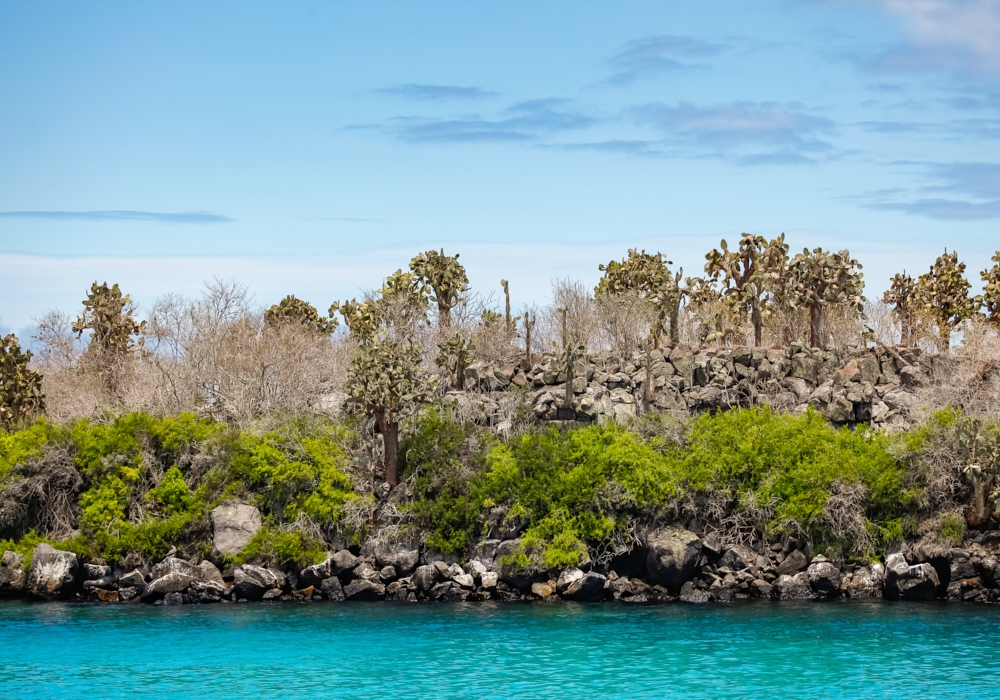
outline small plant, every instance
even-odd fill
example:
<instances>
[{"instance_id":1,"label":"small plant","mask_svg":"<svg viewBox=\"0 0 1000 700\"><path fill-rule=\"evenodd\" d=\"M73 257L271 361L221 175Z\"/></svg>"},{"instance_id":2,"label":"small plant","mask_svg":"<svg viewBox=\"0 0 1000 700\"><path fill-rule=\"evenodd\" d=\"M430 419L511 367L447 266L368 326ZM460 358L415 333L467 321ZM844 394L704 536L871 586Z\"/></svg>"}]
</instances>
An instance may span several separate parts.
<instances>
[{"instance_id":1,"label":"small plant","mask_svg":"<svg viewBox=\"0 0 1000 700\"><path fill-rule=\"evenodd\" d=\"M31 351L22 351L17 337L13 334L9 334L0 341L0 425L9 432L24 424L44 411L44 396L41 390L43 376L30 368L32 355Z\"/></svg>"},{"instance_id":2,"label":"small plant","mask_svg":"<svg viewBox=\"0 0 1000 700\"><path fill-rule=\"evenodd\" d=\"M475 356L476 348L471 340L457 334L446 342L438 345L440 353L434 361L438 366L444 368L449 374L452 388L459 391L464 390L464 372Z\"/></svg>"}]
</instances>

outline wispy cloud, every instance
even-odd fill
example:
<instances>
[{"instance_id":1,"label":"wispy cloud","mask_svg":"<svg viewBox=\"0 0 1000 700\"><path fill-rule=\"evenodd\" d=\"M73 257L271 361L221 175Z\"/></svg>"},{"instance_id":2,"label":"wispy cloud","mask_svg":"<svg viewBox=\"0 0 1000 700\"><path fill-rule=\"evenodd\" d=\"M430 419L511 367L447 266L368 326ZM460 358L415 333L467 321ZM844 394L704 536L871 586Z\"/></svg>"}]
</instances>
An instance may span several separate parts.
<instances>
[{"instance_id":1,"label":"wispy cloud","mask_svg":"<svg viewBox=\"0 0 1000 700\"><path fill-rule=\"evenodd\" d=\"M625 85L641 77L679 70L705 67L704 65L686 62L685 59L704 57L718 54L722 47L685 36L658 35L632 41L626 44L619 53L609 59L608 62L616 72L605 80L606 84Z\"/></svg>"},{"instance_id":2,"label":"wispy cloud","mask_svg":"<svg viewBox=\"0 0 1000 700\"><path fill-rule=\"evenodd\" d=\"M521 102L511 106L492 119L475 114L453 119L433 119L418 117L397 117L381 124L356 127L390 134L399 139L415 143L472 143L523 142L534 141L552 133L591 126L596 120L575 108L571 100L548 98Z\"/></svg>"},{"instance_id":3,"label":"wispy cloud","mask_svg":"<svg viewBox=\"0 0 1000 700\"><path fill-rule=\"evenodd\" d=\"M819 137L834 134L834 123L827 118L807 113L797 106L772 103L737 102L703 107L683 102L675 105L652 103L634 108L628 113L637 124L649 126L695 146L710 149L719 154L731 156L745 164L788 164L809 162L820 153L829 154L837 150L830 144Z\"/></svg>"},{"instance_id":4,"label":"wispy cloud","mask_svg":"<svg viewBox=\"0 0 1000 700\"><path fill-rule=\"evenodd\" d=\"M457 99L461 100L478 99L495 96L496 92L487 91L477 87L469 87L426 84L410 84L397 85L377 90L380 94L399 96L411 99L432 101L437 100L448 100Z\"/></svg>"},{"instance_id":5,"label":"wispy cloud","mask_svg":"<svg viewBox=\"0 0 1000 700\"><path fill-rule=\"evenodd\" d=\"M863 204L866 208L882 211L896 211L938 220L963 221L994 219L1000 218L1000 163L970 163L922 164L922 168L931 182L913 191L910 197L893 196L894 192L872 193L862 199L870 200Z\"/></svg>"},{"instance_id":6,"label":"wispy cloud","mask_svg":"<svg viewBox=\"0 0 1000 700\"><path fill-rule=\"evenodd\" d=\"M877 59L875 66L883 70L898 72L930 70L942 70L970 77L996 77L1000 74L1000 4L995 0L878 0L878 4L887 11L901 18L908 36L906 42L891 49Z\"/></svg>"},{"instance_id":7,"label":"wispy cloud","mask_svg":"<svg viewBox=\"0 0 1000 700\"><path fill-rule=\"evenodd\" d=\"M607 140L605 141L560 144L558 148L565 150L598 151L602 152L621 153L632 155L649 156L662 156L668 153L660 146L660 142L641 140Z\"/></svg>"},{"instance_id":8,"label":"wispy cloud","mask_svg":"<svg viewBox=\"0 0 1000 700\"><path fill-rule=\"evenodd\" d=\"M63 211L10 211L0 212L0 218L14 218L69 221L144 221L173 224L214 224L232 222L236 220L227 216L202 211L173 213L151 212L128 210Z\"/></svg>"}]
</instances>

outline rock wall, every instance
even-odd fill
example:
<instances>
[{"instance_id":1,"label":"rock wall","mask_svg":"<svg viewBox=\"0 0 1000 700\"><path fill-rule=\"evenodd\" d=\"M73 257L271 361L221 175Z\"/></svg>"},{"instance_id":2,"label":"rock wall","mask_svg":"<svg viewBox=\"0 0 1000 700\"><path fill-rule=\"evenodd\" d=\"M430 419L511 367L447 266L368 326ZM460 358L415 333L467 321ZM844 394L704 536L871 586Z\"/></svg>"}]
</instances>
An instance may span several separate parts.
<instances>
[{"instance_id":1,"label":"rock wall","mask_svg":"<svg viewBox=\"0 0 1000 700\"><path fill-rule=\"evenodd\" d=\"M502 367L474 361L465 371L465 392L450 391L448 397L482 422L494 424L505 419L500 403L504 392L523 391L538 421L584 422L625 421L650 410L693 413L764 404L799 413L812 406L834 424L868 423L899 430L912 424L920 404L914 392L931 378L939 358L915 348L866 348L839 352L795 345L782 349L737 347L718 350L681 348L658 350L623 362L606 352L575 363L571 402L566 399L566 372L548 355L531 367L526 362Z\"/></svg>"},{"instance_id":2,"label":"rock wall","mask_svg":"<svg viewBox=\"0 0 1000 700\"><path fill-rule=\"evenodd\" d=\"M153 566L124 571L91 562L77 568L75 555L39 545L28 573L29 582L39 582L46 592L21 588L19 594L42 600L58 598L102 603L198 604L263 601L439 601L446 602L561 600L583 602L616 601L633 604L730 602L743 599L792 600L827 600L839 598L873 598L1000 603L1000 532L982 533L959 548L927 552L914 547L888 555L883 562L851 562L814 555L809 544L792 539L768 545L760 543L723 546L712 535L702 536L678 526L651 531L635 549L600 567L587 560L579 566L554 571L539 561L515 570L502 557L516 550L520 539L486 540L463 563L433 551L396 544L369 544L359 550L331 552L320 565L282 570L249 564L222 569L208 559L196 564L171 556Z\"/></svg>"}]
</instances>

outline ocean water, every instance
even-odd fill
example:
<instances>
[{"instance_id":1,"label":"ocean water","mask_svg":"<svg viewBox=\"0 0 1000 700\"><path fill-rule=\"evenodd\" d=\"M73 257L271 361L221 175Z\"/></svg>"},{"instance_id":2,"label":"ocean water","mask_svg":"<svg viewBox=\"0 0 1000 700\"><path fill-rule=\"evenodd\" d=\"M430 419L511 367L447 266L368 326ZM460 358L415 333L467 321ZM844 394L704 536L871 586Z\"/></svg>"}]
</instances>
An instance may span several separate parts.
<instances>
[{"instance_id":1,"label":"ocean water","mask_svg":"<svg viewBox=\"0 0 1000 700\"><path fill-rule=\"evenodd\" d=\"M1000 607L846 601L837 603L756 603L743 605L630 607L618 604L439 604L412 606L385 604L264 604L170 607L0 603L0 698L101 698L404 698L963 698L1000 698Z\"/></svg>"}]
</instances>

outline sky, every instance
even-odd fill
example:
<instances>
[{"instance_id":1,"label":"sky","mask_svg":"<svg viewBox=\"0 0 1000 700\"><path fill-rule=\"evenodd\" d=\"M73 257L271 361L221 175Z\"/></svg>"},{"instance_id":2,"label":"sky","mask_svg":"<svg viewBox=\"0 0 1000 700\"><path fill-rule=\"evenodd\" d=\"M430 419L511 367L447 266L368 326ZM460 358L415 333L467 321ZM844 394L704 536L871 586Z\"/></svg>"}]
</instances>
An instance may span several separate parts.
<instances>
[{"instance_id":1,"label":"sky","mask_svg":"<svg viewBox=\"0 0 1000 700\"><path fill-rule=\"evenodd\" d=\"M292 293L325 310L333 300L358 296L429 247L460 254L476 292L499 293L501 277L509 280L513 303L546 302L552 279L569 277L596 284L599 264L625 255L630 247L663 252L687 274L701 273L705 252L745 231L771 236L784 232L793 248L847 249L864 265L868 298L879 297L894 272L922 273L945 248L958 250L976 287L1000 240L1000 0L766 0L657 2L255 2L89 3L0 0L0 331L28 334L35 320L53 307L75 313L92 281L118 283L145 309L166 292L194 296L212 277L240 279L265 307Z\"/></svg>"}]
</instances>

